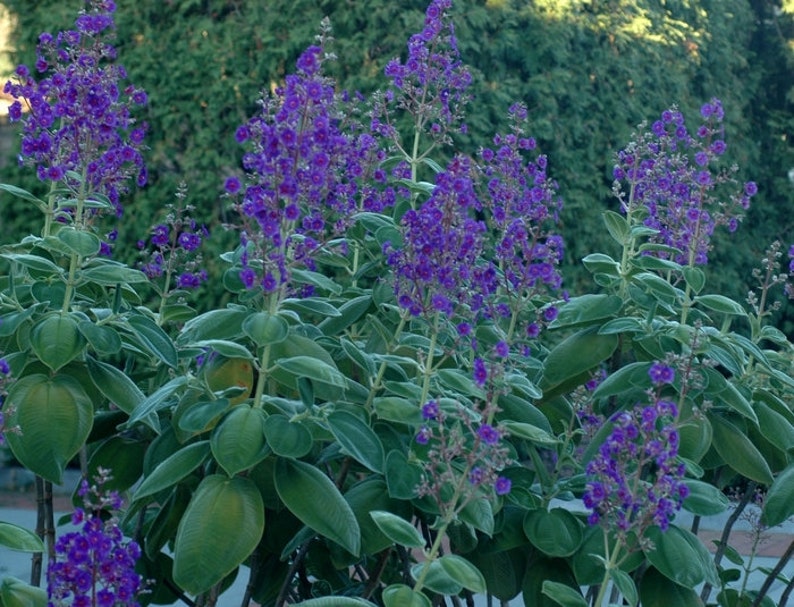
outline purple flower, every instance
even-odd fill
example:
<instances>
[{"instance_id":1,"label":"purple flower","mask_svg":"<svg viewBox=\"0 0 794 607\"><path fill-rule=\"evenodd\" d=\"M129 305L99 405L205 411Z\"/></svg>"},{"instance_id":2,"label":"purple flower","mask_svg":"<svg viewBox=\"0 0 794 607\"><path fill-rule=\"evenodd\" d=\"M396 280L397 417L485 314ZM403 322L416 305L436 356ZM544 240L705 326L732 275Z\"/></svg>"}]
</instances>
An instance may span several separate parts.
<instances>
[{"instance_id":1,"label":"purple flower","mask_svg":"<svg viewBox=\"0 0 794 607\"><path fill-rule=\"evenodd\" d=\"M428 420L435 420L439 415L440 411L439 406L437 401L431 400L422 406L422 415L423 419Z\"/></svg>"},{"instance_id":2,"label":"purple flower","mask_svg":"<svg viewBox=\"0 0 794 607\"><path fill-rule=\"evenodd\" d=\"M0 373L6 375L10 374L10 368L8 363L5 358L0 358Z\"/></svg>"},{"instance_id":3,"label":"purple flower","mask_svg":"<svg viewBox=\"0 0 794 607\"><path fill-rule=\"evenodd\" d=\"M506 341L501 340L494 346L494 351L497 356L501 358L506 358L509 354L510 348Z\"/></svg>"},{"instance_id":4,"label":"purple flower","mask_svg":"<svg viewBox=\"0 0 794 607\"><path fill-rule=\"evenodd\" d=\"M586 466L587 482L583 498L584 505L593 511L588 520L593 524L604 524L624 534L632 530L641 535L648 526L657 525L664 530L675 513L681 506L687 491L683 482L684 466L676 461L678 450L678 431L672 422L660 427L657 420L675 413L675 409L660 401L650 406L637 406L616 416L611 434L605 439L596 455Z\"/></svg>"},{"instance_id":5,"label":"purple flower","mask_svg":"<svg viewBox=\"0 0 794 607\"><path fill-rule=\"evenodd\" d=\"M477 435L482 441L488 445L494 445L498 443L501 437L500 432L495 428L489 424L482 424L477 431Z\"/></svg>"},{"instance_id":6,"label":"purple flower","mask_svg":"<svg viewBox=\"0 0 794 607\"><path fill-rule=\"evenodd\" d=\"M36 167L40 180L61 182L77 192L81 187L67 172L86 173L87 196L105 195L121 215L120 195L128 190L128 181L133 177L140 186L145 182L145 169L140 152L145 125L136 126L130 112L130 106L146 104L146 94L138 88L121 85L127 74L123 67L112 64L116 52L111 43L114 26L112 14L116 6L107 0L90 0L75 22L76 29L58 33L55 37L45 33L40 36L37 48L37 69L44 77L37 82L23 65L16 69L18 82L9 81L3 90L17 100L22 100L31 110L23 115L19 101L14 103L9 113L11 119L23 121L21 153L22 162Z\"/></svg>"},{"instance_id":7,"label":"purple flower","mask_svg":"<svg viewBox=\"0 0 794 607\"><path fill-rule=\"evenodd\" d=\"M675 372L673 368L662 363L656 362L652 364L649 370L649 375L653 384L659 386L673 383L675 376Z\"/></svg>"},{"instance_id":8,"label":"purple flower","mask_svg":"<svg viewBox=\"0 0 794 607\"><path fill-rule=\"evenodd\" d=\"M502 476L499 476L496 481L494 487L497 495L504 495L509 494L511 490L512 484L510 479Z\"/></svg>"},{"instance_id":9,"label":"purple flower","mask_svg":"<svg viewBox=\"0 0 794 607\"><path fill-rule=\"evenodd\" d=\"M417 434L415 439L418 444L425 445L428 443L432 435L432 431L426 426L422 426Z\"/></svg>"},{"instance_id":10,"label":"purple flower","mask_svg":"<svg viewBox=\"0 0 794 607\"><path fill-rule=\"evenodd\" d=\"M717 226L725 226L733 232L737 229L739 220L757 191L755 184L740 187L734 178L735 168L721 169L714 166L726 150L722 121L725 113L719 100L713 99L702 106L701 113L704 121L697 130L697 138L689 134L682 114L675 108L665 111L670 120L657 121L649 131L635 134L628 146L617 154L617 163L613 172L616 181L613 188L625 213L633 213L635 207L644 206L644 225L657 231L649 240L677 249L679 253L667 251L649 253L686 265L707 264L711 238ZM732 188L726 196L719 191L725 188Z\"/></svg>"},{"instance_id":11,"label":"purple flower","mask_svg":"<svg viewBox=\"0 0 794 607\"><path fill-rule=\"evenodd\" d=\"M242 180L232 177L226 180L225 191L233 196L243 224L241 239L244 254L241 265L246 277L244 283L248 288L261 287L267 292L289 287L292 267L316 268L314 259L321 248L329 250L324 244L343 235L359 210L380 211L394 202L394 191L370 179L383 157L376 140L354 120L353 101L345 101L321 71L326 57L323 45L330 27L324 22L319 45L309 47L298 60L297 73L286 76L284 85L261 99L261 113L236 130L235 139L246 147L241 161L246 177ZM249 280L252 271L260 280Z\"/></svg>"},{"instance_id":12,"label":"purple flower","mask_svg":"<svg viewBox=\"0 0 794 607\"><path fill-rule=\"evenodd\" d=\"M484 362L480 357L475 358L473 365L473 377L476 384L481 387L484 386L488 378L488 372Z\"/></svg>"},{"instance_id":13,"label":"purple flower","mask_svg":"<svg viewBox=\"0 0 794 607\"><path fill-rule=\"evenodd\" d=\"M142 580L135 570L136 563L142 554L137 542L124 539L116 518L112 516L103 522L99 510L115 511L121 507L121 501L117 494L104 492L100 486L108 477L99 479L97 486L86 489L86 482L80 492L86 501L86 509L76 508L72 517L73 524L80 526L80 530L63 534L55 543L55 559L49 562L47 573L47 588L50 605L124 605L135 607L139 605L136 599L142 588ZM99 503L91 503L92 496Z\"/></svg>"}]
</instances>

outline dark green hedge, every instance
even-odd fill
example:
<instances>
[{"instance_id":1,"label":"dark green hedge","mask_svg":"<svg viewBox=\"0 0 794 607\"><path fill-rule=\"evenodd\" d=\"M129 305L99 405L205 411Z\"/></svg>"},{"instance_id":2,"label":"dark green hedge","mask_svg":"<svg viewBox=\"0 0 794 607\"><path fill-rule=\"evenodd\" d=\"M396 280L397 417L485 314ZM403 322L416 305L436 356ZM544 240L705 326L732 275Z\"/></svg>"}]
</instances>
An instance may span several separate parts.
<instances>
[{"instance_id":1,"label":"dark green hedge","mask_svg":"<svg viewBox=\"0 0 794 607\"><path fill-rule=\"evenodd\" d=\"M779 237L788 246L794 214L794 189L786 174L794 165L791 66L792 15L776 13L776 3L763 0L620 0L582 1L459 0L454 7L461 53L476 75L475 101L469 118L470 138L462 144L476 146L504 124L505 109L516 99L527 102L536 135L565 197L564 232L568 249L566 275L574 291L585 278L577 269L578 259L588 252L609 248L598 216L615 202L610 199L611 156L640 120L653 118L674 102L692 117L703 102L716 95L726 107L729 154L742 168L741 177L756 180L762 190L738 239L719 238L711 267L723 288L733 294L747 292L751 270L768 242ZM239 150L231 134L255 110L258 93L276 84L292 67L297 54L312 42L322 16L331 16L339 59L332 69L344 88L368 92L383 84L382 69L388 59L403 52L408 35L420 27L426 2L413 0L117 0L118 54L133 82L149 91L151 104L144 118L150 125L148 162L152 183L129 201L121 235L133 243L184 180L201 218L214 228L217 249L225 244L220 224L227 218L219 196L224 177L239 164ZM18 59L30 63L38 32L69 26L80 0L5 0L19 16ZM32 228L30 214L3 196L3 238ZM0 178L18 181L24 177L12 166Z\"/></svg>"}]
</instances>

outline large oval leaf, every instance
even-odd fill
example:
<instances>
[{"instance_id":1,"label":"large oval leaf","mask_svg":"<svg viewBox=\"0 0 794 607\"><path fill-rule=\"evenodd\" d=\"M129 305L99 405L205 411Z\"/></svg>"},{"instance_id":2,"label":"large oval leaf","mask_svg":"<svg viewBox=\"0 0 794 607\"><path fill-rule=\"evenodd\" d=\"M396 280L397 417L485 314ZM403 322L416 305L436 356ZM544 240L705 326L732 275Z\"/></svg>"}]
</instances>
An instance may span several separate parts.
<instances>
[{"instance_id":1,"label":"large oval leaf","mask_svg":"<svg viewBox=\"0 0 794 607\"><path fill-rule=\"evenodd\" d=\"M593 329L588 329L572 335L556 346L549 354L544 363L544 374L541 386L545 393L554 387L565 385L573 380L578 381L579 376L593 368L611 356L618 344L618 335L600 335Z\"/></svg>"},{"instance_id":2,"label":"large oval leaf","mask_svg":"<svg viewBox=\"0 0 794 607\"><path fill-rule=\"evenodd\" d=\"M272 414L265 419L264 431L267 442L273 452L281 456L297 458L308 454L313 444L313 437L309 429L299 421L291 421L286 415L278 414Z\"/></svg>"},{"instance_id":3,"label":"large oval leaf","mask_svg":"<svg viewBox=\"0 0 794 607\"><path fill-rule=\"evenodd\" d=\"M524 521L524 531L532 543L542 552L547 555L556 557L569 556L575 553L582 541L583 537L582 525L573 514L563 508L555 508L550 511L543 509L528 511Z\"/></svg>"},{"instance_id":4,"label":"large oval leaf","mask_svg":"<svg viewBox=\"0 0 794 607\"><path fill-rule=\"evenodd\" d=\"M164 363L170 367L175 368L177 364L177 352L173 343L170 338L161 327L151 319L142 315L132 315L127 318L128 325L138 339L139 339L146 349Z\"/></svg>"},{"instance_id":5,"label":"large oval leaf","mask_svg":"<svg viewBox=\"0 0 794 607\"><path fill-rule=\"evenodd\" d=\"M231 476L250 468L263 459L268 453L265 440L264 425L266 415L262 409L243 404L235 407L225 416L214 430L211 439L212 452L219 465Z\"/></svg>"},{"instance_id":6,"label":"large oval leaf","mask_svg":"<svg viewBox=\"0 0 794 607\"><path fill-rule=\"evenodd\" d=\"M5 522L0 522L0 546L11 550L25 552L43 552L44 548L43 542L36 534L29 530L11 523Z\"/></svg>"},{"instance_id":7,"label":"large oval leaf","mask_svg":"<svg viewBox=\"0 0 794 607\"><path fill-rule=\"evenodd\" d=\"M108 364L96 360L90 356L86 359L88 371L92 381L98 390L114 405L129 415L145 398L144 394L128 376L120 370Z\"/></svg>"},{"instance_id":8,"label":"large oval leaf","mask_svg":"<svg viewBox=\"0 0 794 607\"><path fill-rule=\"evenodd\" d=\"M647 530L645 535L650 540L652 548L644 550L645 555L653 566L666 577L677 584L691 588L696 586L705 580L712 585L719 585L718 575L710 554L695 535L690 532L673 525L663 532L657 525Z\"/></svg>"},{"instance_id":9,"label":"large oval leaf","mask_svg":"<svg viewBox=\"0 0 794 607\"><path fill-rule=\"evenodd\" d=\"M174 550L173 579L182 588L192 594L199 594L208 590L241 564L255 549L261 538L265 526L264 507L261 495L252 481L243 477L228 478L222 475L213 475L205 478L198 487L178 527Z\"/></svg>"},{"instance_id":10,"label":"large oval leaf","mask_svg":"<svg viewBox=\"0 0 794 607\"><path fill-rule=\"evenodd\" d=\"M344 411L337 411L330 414L327 419L329 428L341 446L343 450L372 471L377 472L382 472L384 464L384 450L379 438L371 428L364 421L352 414Z\"/></svg>"},{"instance_id":11,"label":"large oval leaf","mask_svg":"<svg viewBox=\"0 0 794 607\"><path fill-rule=\"evenodd\" d=\"M761 522L766 526L773 527L785 521L794 514L794 464L791 464L779 474L770 487L764 499Z\"/></svg>"},{"instance_id":12,"label":"large oval leaf","mask_svg":"<svg viewBox=\"0 0 794 607\"><path fill-rule=\"evenodd\" d=\"M37 357L52 370L56 371L75 358L82 350L85 344L85 339L78 329L77 323L71 316L58 313L47 316L34 326L30 335L30 345Z\"/></svg>"},{"instance_id":13,"label":"large oval leaf","mask_svg":"<svg viewBox=\"0 0 794 607\"><path fill-rule=\"evenodd\" d=\"M398 544L406 547L415 548L421 548L425 546L425 541L415 526L401 517L386 511L371 511L370 515L378 527L389 539Z\"/></svg>"},{"instance_id":14,"label":"large oval leaf","mask_svg":"<svg viewBox=\"0 0 794 607\"><path fill-rule=\"evenodd\" d=\"M0 584L0 604L4 607L45 607L48 603L48 598L47 593L44 589L29 585L18 579L11 577L5 577Z\"/></svg>"},{"instance_id":15,"label":"large oval leaf","mask_svg":"<svg viewBox=\"0 0 794 607\"><path fill-rule=\"evenodd\" d=\"M357 556L360 551L361 535L358 523L352 510L333 482L318 469L301 461L284 458L280 458L275 468L274 479L277 492L282 501L297 518L320 534L338 543L349 552Z\"/></svg>"},{"instance_id":16,"label":"large oval leaf","mask_svg":"<svg viewBox=\"0 0 794 607\"><path fill-rule=\"evenodd\" d=\"M642 607L703 607L704 604L695 590L675 583L651 566L643 574L640 587L640 597Z\"/></svg>"},{"instance_id":17,"label":"large oval leaf","mask_svg":"<svg viewBox=\"0 0 794 607\"><path fill-rule=\"evenodd\" d=\"M66 465L86 441L93 423L93 404L79 382L70 376L62 374L48 377L39 373L21 378L12 384L8 392L7 401L12 408L6 422L10 428L18 425L20 432L6 433L6 439L15 456L26 467L40 476L56 484L61 484L63 471Z\"/></svg>"},{"instance_id":18,"label":"large oval leaf","mask_svg":"<svg viewBox=\"0 0 794 607\"><path fill-rule=\"evenodd\" d=\"M134 494L135 500L151 495L168 488L177 483L188 475L200 465L210 453L209 442L205 440L188 445L169 456L157 465L149 475L145 477Z\"/></svg>"},{"instance_id":19,"label":"large oval leaf","mask_svg":"<svg viewBox=\"0 0 794 607\"><path fill-rule=\"evenodd\" d=\"M713 432L713 439L712 444L724 461L734 470L750 479L765 485L771 484L774 479L769 466L761 453L744 433L736 426L718 414L709 414Z\"/></svg>"}]
</instances>

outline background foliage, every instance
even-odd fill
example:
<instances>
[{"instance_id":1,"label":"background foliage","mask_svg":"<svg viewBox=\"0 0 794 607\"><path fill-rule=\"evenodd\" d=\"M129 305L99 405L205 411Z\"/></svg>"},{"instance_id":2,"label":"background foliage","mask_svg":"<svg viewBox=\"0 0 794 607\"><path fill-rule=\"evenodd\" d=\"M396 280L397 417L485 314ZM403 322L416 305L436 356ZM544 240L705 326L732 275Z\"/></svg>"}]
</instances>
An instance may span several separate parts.
<instances>
[{"instance_id":1,"label":"background foliage","mask_svg":"<svg viewBox=\"0 0 794 607\"><path fill-rule=\"evenodd\" d=\"M462 59L474 70L478 114L470 117L471 140L476 141L503 124L507 106L517 99L528 104L535 136L550 159L566 202L563 218L567 250L566 279L573 290L588 278L577 268L583 254L612 246L600 225L600 213L610 205L612 153L639 121L676 102L689 116L712 95L723 99L732 157L762 189L734 246L721 247L710 265L714 287L741 300L766 243L777 238L788 243L794 220L794 185L787 174L794 165L794 88L791 77L794 60L794 9L783 0L587 0L483 1L462 0L455 5ZM372 91L387 60L404 52L406 37L423 20L424 0L350 2L345 0L266 0L118 0L119 57L133 81L150 92L149 186L136 194L121 228L120 242L135 242L176 191L179 182L184 180L201 219L213 228L216 251L226 250L221 224L228 218L219 197L224 177L238 167L240 152L230 133L257 109L253 101L261 89L276 86L314 36L322 16L331 17L336 40L334 48L339 59L330 71L347 90ZM6 0L5 4L17 15L16 60L31 64L38 31L54 30L74 13L74 3L57 0ZM1 239L32 230L20 204L4 194ZM35 190L29 172L18 171L12 161L0 178ZM134 250L116 251L121 259L132 259ZM210 292L208 306L221 295Z\"/></svg>"}]
</instances>

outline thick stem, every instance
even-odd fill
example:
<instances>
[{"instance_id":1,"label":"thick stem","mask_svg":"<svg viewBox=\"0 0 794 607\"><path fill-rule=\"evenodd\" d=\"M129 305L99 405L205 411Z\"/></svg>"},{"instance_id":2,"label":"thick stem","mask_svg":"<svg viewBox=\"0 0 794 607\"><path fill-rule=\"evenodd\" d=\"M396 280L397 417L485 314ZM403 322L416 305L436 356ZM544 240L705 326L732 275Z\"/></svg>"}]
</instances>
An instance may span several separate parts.
<instances>
[{"instance_id":1,"label":"thick stem","mask_svg":"<svg viewBox=\"0 0 794 607\"><path fill-rule=\"evenodd\" d=\"M610 553L608 545L608 538L607 531L603 530L605 554L609 554L608 561L605 566L605 573L599 588L598 594L593 605L595 607L601 607L608 588L611 575L611 571L616 565L621 546L620 542L616 542Z\"/></svg>"}]
</instances>

